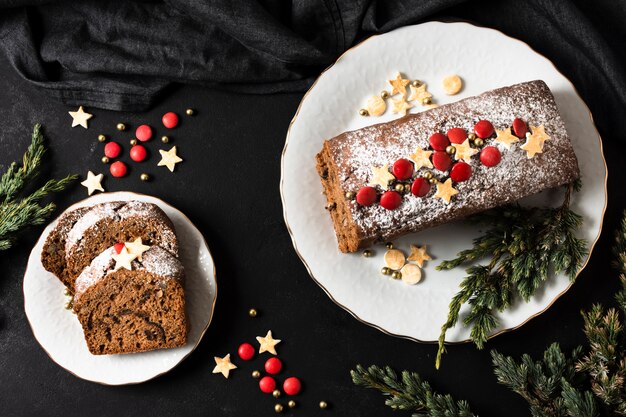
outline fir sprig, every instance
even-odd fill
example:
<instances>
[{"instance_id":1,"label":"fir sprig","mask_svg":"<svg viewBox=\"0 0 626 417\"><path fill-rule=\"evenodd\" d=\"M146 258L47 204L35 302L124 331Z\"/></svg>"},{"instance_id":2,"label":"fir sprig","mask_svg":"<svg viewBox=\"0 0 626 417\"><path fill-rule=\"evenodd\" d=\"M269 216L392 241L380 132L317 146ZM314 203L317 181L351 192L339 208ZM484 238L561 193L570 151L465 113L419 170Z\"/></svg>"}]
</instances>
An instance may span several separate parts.
<instances>
[{"instance_id":1,"label":"fir sprig","mask_svg":"<svg viewBox=\"0 0 626 417\"><path fill-rule=\"evenodd\" d=\"M484 233L473 241L473 247L459 253L455 259L443 261L436 269L448 270L464 264L471 264L466 270L467 275L460 284L460 290L451 300L448 317L441 330L435 367L439 368L445 348L444 344L446 332L458 323L461 306L468 302L470 309L462 321L463 325L471 327L470 337L479 349L483 348L490 334L498 325L496 314L509 308L516 296L527 302L535 292L548 278L550 273L565 272L573 281L588 250L585 240L576 237L575 233L582 223L582 217L571 210L569 205L572 188L579 188L579 184L573 184L567 187L563 204L556 208L527 208L516 205L505 206L474 216L473 221L489 226ZM485 259L490 259L487 265L478 264Z\"/></svg>"},{"instance_id":2,"label":"fir sprig","mask_svg":"<svg viewBox=\"0 0 626 417\"><path fill-rule=\"evenodd\" d=\"M33 130L32 141L23 157L21 165L14 161L0 179L0 251L10 248L21 231L27 227L42 224L55 208L53 202L41 206L40 201L50 193L61 191L72 181L78 177L74 174L59 180L48 180L42 187L22 198L18 196L24 191L25 187L33 182L39 174L39 170L45 150L44 139L40 125L36 124Z\"/></svg>"}]
</instances>

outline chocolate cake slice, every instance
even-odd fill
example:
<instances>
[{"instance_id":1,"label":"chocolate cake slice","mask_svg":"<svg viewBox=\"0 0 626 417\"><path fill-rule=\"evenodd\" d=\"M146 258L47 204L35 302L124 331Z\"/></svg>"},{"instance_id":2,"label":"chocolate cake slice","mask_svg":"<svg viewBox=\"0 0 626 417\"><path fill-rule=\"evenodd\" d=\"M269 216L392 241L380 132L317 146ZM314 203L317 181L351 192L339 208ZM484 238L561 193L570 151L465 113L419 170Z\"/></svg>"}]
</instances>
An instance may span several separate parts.
<instances>
[{"instance_id":1,"label":"chocolate cake slice","mask_svg":"<svg viewBox=\"0 0 626 417\"><path fill-rule=\"evenodd\" d=\"M77 221L68 233L65 244L66 270L66 284L73 294L75 279L91 262L94 258L106 249L118 242L128 242L140 237L145 245L156 245L160 246L174 256L178 255L178 243L172 222L162 210L155 204L138 201L128 202L108 202L94 206Z\"/></svg>"},{"instance_id":2,"label":"chocolate cake slice","mask_svg":"<svg viewBox=\"0 0 626 417\"><path fill-rule=\"evenodd\" d=\"M531 81L489 91L480 95L392 121L345 133L326 141L317 157L317 167L341 252L353 252L379 241L388 241L403 235L459 219L474 213L512 202L549 188L570 183L580 176L576 157L552 93L543 81Z\"/></svg>"},{"instance_id":3,"label":"chocolate cake slice","mask_svg":"<svg viewBox=\"0 0 626 417\"><path fill-rule=\"evenodd\" d=\"M76 291L74 297L74 309L83 328L86 341L90 352L95 355L140 352L186 345L187 335L187 321L185 312L184 269L179 260L168 251L158 246L153 246L142 254L141 261L132 261L130 270L123 268L116 269L115 247L108 248L94 259L83 271L76 280Z\"/></svg>"}]
</instances>

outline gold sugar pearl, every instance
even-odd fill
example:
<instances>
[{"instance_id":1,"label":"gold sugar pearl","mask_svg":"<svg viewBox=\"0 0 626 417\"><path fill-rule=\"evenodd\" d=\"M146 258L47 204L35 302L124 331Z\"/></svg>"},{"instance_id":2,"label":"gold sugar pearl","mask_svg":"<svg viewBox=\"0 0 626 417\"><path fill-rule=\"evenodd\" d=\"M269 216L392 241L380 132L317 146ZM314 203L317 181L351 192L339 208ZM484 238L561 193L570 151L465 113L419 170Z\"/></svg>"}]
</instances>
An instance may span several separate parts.
<instances>
[{"instance_id":1,"label":"gold sugar pearl","mask_svg":"<svg viewBox=\"0 0 626 417\"><path fill-rule=\"evenodd\" d=\"M97 138L99 142L105 142L107 138L106 137L104 134L99 134Z\"/></svg>"},{"instance_id":2,"label":"gold sugar pearl","mask_svg":"<svg viewBox=\"0 0 626 417\"><path fill-rule=\"evenodd\" d=\"M107 164L110 162L109 158L105 156L104 155L101 159L102 163Z\"/></svg>"},{"instance_id":3,"label":"gold sugar pearl","mask_svg":"<svg viewBox=\"0 0 626 417\"><path fill-rule=\"evenodd\" d=\"M195 115L195 110L191 108L187 108L189 109L186 109L185 113L187 114L185 115L191 116Z\"/></svg>"},{"instance_id":4,"label":"gold sugar pearl","mask_svg":"<svg viewBox=\"0 0 626 417\"><path fill-rule=\"evenodd\" d=\"M126 126L127 127L124 123L118 123L116 126L117 130L122 131L126 130Z\"/></svg>"},{"instance_id":5,"label":"gold sugar pearl","mask_svg":"<svg viewBox=\"0 0 626 417\"><path fill-rule=\"evenodd\" d=\"M433 176L432 172L428 171L426 171L423 175L424 178L429 179L433 178Z\"/></svg>"},{"instance_id":6,"label":"gold sugar pearl","mask_svg":"<svg viewBox=\"0 0 626 417\"><path fill-rule=\"evenodd\" d=\"M252 377L256 379L260 378L261 374L260 371L256 370L254 370L251 375L252 375Z\"/></svg>"},{"instance_id":7,"label":"gold sugar pearl","mask_svg":"<svg viewBox=\"0 0 626 417\"><path fill-rule=\"evenodd\" d=\"M454 146L450 145L446 147L446 153L452 155L456 152L456 148Z\"/></svg>"},{"instance_id":8,"label":"gold sugar pearl","mask_svg":"<svg viewBox=\"0 0 626 417\"><path fill-rule=\"evenodd\" d=\"M476 139L476 137L475 133L468 133L467 138L471 141L475 139Z\"/></svg>"},{"instance_id":9,"label":"gold sugar pearl","mask_svg":"<svg viewBox=\"0 0 626 417\"><path fill-rule=\"evenodd\" d=\"M281 394L280 390L274 390L272 393L272 394L274 398L278 398L282 395Z\"/></svg>"},{"instance_id":10,"label":"gold sugar pearl","mask_svg":"<svg viewBox=\"0 0 626 417\"><path fill-rule=\"evenodd\" d=\"M391 242L387 242L385 245L386 248L389 249L393 249L394 247L393 243Z\"/></svg>"},{"instance_id":11,"label":"gold sugar pearl","mask_svg":"<svg viewBox=\"0 0 626 417\"><path fill-rule=\"evenodd\" d=\"M397 271L393 271L392 276L393 279L397 279L398 280L402 278L402 276L401 272Z\"/></svg>"},{"instance_id":12,"label":"gold sugar pearl","mask_svg":"<svg viewBox=\"0 0 626 417\"><path fill-rule=\"evenodd\" d=\"M380 93L381 98L386 99L390 97L390 93L388 91L384 90Z\"/></svg>"},{"instance_id":13,"label":"gold sugar pearl","mask_svg":"<svg viewBox=\"0 0 626 417\"><path fill-rule=\"evenodd\" d=\"M131 139L129 142L131 146L133 146L137 145L138 142L137 139Z\"/></svg>"},{"instance_id":14,"label":"gold sugar pearl","mask_svg":"<svg viewBox=\"0 0 626 417\"><path fill-rule=\"evenodd\" d=\"M356 197L356 193L352 191L349 191L345 193L345 197L349 200L351 200L355 198Z\"/></svg>"},{"instance_id":15,"label":"gold sugar pearl","mask_svg":"<svg viewBox=\"0 0 626 417\"><path fill-rule=\"evenodd\" d=\"M430 105L432 102L431 98L427 97L422 100L422 104L425 105Z\"/></svg>"},{"instance_id":16,"label":"gold sugar pearl","mask_svg":"<svg viewBox=\"0 0 626 417\"><path fill-rule=\"evenodd\" d=\"M475 138L473 142L475 146L480 147L481 147L485 144L484 143L483 139L479 138Z\"/></svg>"},{"instance_id":17,"label":"gold sugar pearl","mask_svg":"<svg viewBox=\"0 0 626 417\"><path fill-rule=\"evenodd\" d=\"M437 184L438 180L436 178L433 177L429 178L430 185L431 184Z\"/></svg>"},{"instance_id":18,"label":"gold sugar pearl","mask_svg":"<svg viewBox=\"0 0 626 417\"><path fill-rule=\"evenodd\" d=\"M360 109L359 111L359 115L364 116L369 116L369 112L365 109Z\"/></svg>"},{"instance_id":19,"label":"gold sugar pearl","mask_svg":"<svg viewBox=\"0 0 626 417\"><path fill-rule=\"evenodd\" d=\"M325 401L320 401L319 404L319 408L322 409L327 409L328 407L328 403Z\"/></svg>"},{"instance_id":20,"label":"gold sugar pearl","mask_svg":"<svg viewBox=\"0 0 626 417\"><path fill-rule=\"evenodd\" d=\"M412 86L414 87L418 87L423 83L419 80L413 80L411 83Z\"/></svg>"},{"instance_id":21,"label":"gold sugar pearl","mask_svg":"<svg viewBox=\"0 0 626 417\"><path fill-rule=\"evenodd\" d=\"M386 267L384 267L381 269L381 273L384 275L391 275L392 272L390 268Z\"/></svg>"},{"instance_id":22,"label":"gold sugar pearl","mask_svg":"<svg viewBox=\"0 0 626 417\"><path fill-rule=\"evenodd\" d=\"M397 184L396 184L394 188L396 192L400 192L400 193L404 191L404 184L399 183Z\"/></svg>"},{"instance_id":23,"label":"gold sugar pearl","mask_svg":"<svg viewBox=\"0 0 626 417\"><path fill-rule=\"evenodd\" d=\"M404 188L404 192L408 194L409 193L411 192L411 184L405 184Z\"/></svg>"},{"instance_id":24,"label":"gold sugar pearl","mask_svg":"<svg viewBox=\"0 0 626 417\"><path fill-rule=\"evenodd\" d=\"M251 308L248 313L250 317L255 318L253 317L257 317L258 313L256 309L252 308Z\"/></svg>"},{"instance_id":25,"label":"gold sugar pearl","mask_svg":"<svg viewBox=\"0 0 626 417\"><path fill-rule=\"evenodd\" d=\"M296 407L297 405L296 401L292 400L291 399L288 403L289 408L293 408L292 409Z\"/></svg>"},{"instance_id":26,"label":"gold sugar pearl","mask_svg":"<svg viewBox=\"0 0 626 417\"><path fill-rule=\"evenodd\" d=\"M371 250L367 249L365 250L364 250L362 254L363 254L364 257L371 257L373 256L373 252Z\"/></svg>"},{"instance_id":27,"label":"gold sugar pearl","mask_svg":"<svg viewBox=\"0 0 626 417\"><path fill-rule=\"evenodd\" d=\"M144 181L145 182L150 180L150 178L149 174L145 173L142 173L140 176L141 181Z\"/></svg>"},{"instance_id":28,"label":"gold sugar pearl","mask_svg":"<svg viewBox=\"0 0 626 417\"><path fill-rule=\"evenodd\" d=\"M283 405L281 404L276 404L274 407L275 412L278 413L282 413L284 409Z\"/></svg>"}]
</instances>

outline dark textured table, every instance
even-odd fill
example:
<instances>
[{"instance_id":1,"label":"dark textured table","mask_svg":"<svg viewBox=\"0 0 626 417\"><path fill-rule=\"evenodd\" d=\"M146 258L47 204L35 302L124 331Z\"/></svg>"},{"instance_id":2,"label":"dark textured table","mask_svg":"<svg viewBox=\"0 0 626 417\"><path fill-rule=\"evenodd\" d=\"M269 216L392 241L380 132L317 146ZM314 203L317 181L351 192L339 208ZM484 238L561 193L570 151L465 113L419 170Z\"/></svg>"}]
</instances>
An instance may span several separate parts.
<instances>
[{"instance_id":1,"label":"dark textured table","mask_svg":"<svg viewBox=\"0 0 626 417\"><path fill-rule=\"evenodd\" d=\"M71 128L70 109L50 99L18 78L4 58L0 58L0 167L3 172L11 161L19 160L28 144L33 123L43 123L49 146L43 177L59 177L68 173L107 172L100 161L103 146L95 138L102 132L120 140L125 149L138 123L150 123L159 137L165 133L159 117L170 109L182 115L187 107L197 108L197 117L182 116L182 126L169 133L184 160L173 175L157 165L159 143L150 142L151 158L142 166L131 164L129 176L117 180L108 175L104 184L107 191L129 190L158 196L186 213L205 236L216 262L219 292L213 322L196 351L168 374L139 385L112 387L79 380L53 362L35 340L24 313L22 281L27 259L43 227L28 231L14 248L0 253L0 415L109 416L187 416L272 416L275 399L260 392L250 372L262 367L263 360L236 361L239 367L228 380L212 373L214 355L236 354L238 345L272 329L276 337L283 340L278 349L286 368L282 375L297 374L306 384L292 415L378 416L391 414L378 393L353 386L348 372L357 364L382 364L419 371L436 389L469 401L474 411L482 416L530 416L524 400L496 383L490 362L490 348L515 357L526 351L537 357L552 341L558 341L566 351L583 342L581 310L599 301L609 303L618 284L617 275L610 267L613 234L624 206L622 175L617 168L622 159L615 131L601 129L611 177L609 184L609 203L602 235L587 266L574 286L546 312L517 330L494 338L482 352L469 344L450 347L440 372L433 368L436 346L391 337L362 324L332 302L309 276L294 251L284 222L279 192L280 158L288 125L301 98L301 94L257 96L224 93L193 86L174 89L155 108L144 114L123 114L93 109L89 129ZM60 210L86 197L86 189L78 184L55 198ZM114 125L122 121L130 124L131 130L118 134ZM153 182L142 183L138 175L145 171L154 176ZM247 317L250 306L259 309L258 318ZM329 410L320 411L318 401L329 401Z\"/></svg>"}]
</instances>

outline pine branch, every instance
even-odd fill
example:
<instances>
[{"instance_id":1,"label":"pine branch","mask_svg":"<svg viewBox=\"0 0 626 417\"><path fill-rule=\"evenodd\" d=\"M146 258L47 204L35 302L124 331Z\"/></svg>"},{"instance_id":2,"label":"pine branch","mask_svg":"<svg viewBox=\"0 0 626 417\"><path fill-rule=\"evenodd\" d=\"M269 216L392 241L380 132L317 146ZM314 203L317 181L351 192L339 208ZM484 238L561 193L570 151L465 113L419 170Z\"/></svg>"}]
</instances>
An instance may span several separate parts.
<instances>
[{"instance_id":1,"label":"pine branch","mask_svg":"<svg viewBox=\"0 0 626 417\"><path fill-rule=\"evenodd\" d=\"M454 400L449 394L445 395L434 392L428 382L422 380L416 372L402 371L400 379L392 368L388 367L381 368L373 365L365 369L362 365L357 365L355 370L351 371L352 380L355 385L378 390L386 397L385 404L394 410L402 410L414 412L413 416L443 417L476 417L471 411L467 402Z\"/></svg>"},{"instance_id":2,"label":"pine branch","mask_svg":"<svg viewBox=\"0 0 626 417\"><path fill-rule=\"evenodd\" d=\"M541 285L548 279L551 271L555 273L565 272L573 281L587 252L586 242L576 237L575 233L582 223L582 217L569 208L570 195L575 185L569 185L562 204L559 208L524 208L518 205L501 207L473 217L473 221L490 226L482 235L473 240L472 248L460 252L455 259L443 261L436 269L448 270L464 264L471 264L466 270L467 275L460 284L460 289L450 302L448 318L441 329L435 366L439 368L445 348L445 333L458 323L462 305L468 303L469 311L462 321L463 325L471 327L470 338L479 349L483 348L490 334L498 325L496 314L509 308L517 296L527 302ZM488 265L477 264L486 258L490 260Z\"/></svg>"}]
</instances>

